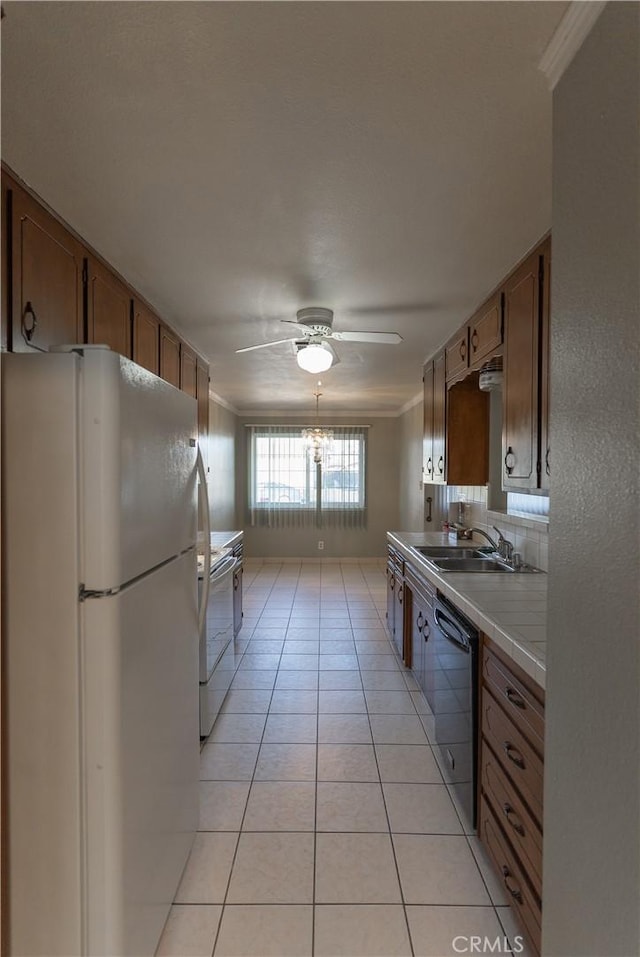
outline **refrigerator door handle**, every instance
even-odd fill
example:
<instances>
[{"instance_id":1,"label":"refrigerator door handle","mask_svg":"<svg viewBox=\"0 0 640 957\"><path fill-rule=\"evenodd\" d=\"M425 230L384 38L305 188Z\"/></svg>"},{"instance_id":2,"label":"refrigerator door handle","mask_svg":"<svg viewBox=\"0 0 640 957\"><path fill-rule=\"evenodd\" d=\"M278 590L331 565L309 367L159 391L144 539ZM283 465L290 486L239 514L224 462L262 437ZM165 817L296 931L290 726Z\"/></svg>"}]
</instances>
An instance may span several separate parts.
<instances>
[{"instance_id":1,"label":"refrigerator door handle","mask_svg":"<svg viewBox=\"0 0 640 957\"><path fill-rule=\"evenodd\" d=\"M211 550L211 537L209 503L205 469L200 448L198 448L197 457L197 468L200 481L199 485L200 503L204 518L205 532L205 561L203 575L203 587L201 591L201 601L198 613L198 633L202 635L206 614L210 588Z\"/></svg>"}]
</instances>

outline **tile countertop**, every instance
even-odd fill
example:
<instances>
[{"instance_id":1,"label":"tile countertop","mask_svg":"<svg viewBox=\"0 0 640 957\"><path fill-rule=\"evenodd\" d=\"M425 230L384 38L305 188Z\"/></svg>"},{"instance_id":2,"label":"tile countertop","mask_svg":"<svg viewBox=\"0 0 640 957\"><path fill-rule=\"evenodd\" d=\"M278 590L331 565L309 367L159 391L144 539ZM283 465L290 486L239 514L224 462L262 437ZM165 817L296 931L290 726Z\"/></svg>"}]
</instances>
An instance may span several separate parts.
<instances>
[{"instance_id":1,"label":"tile countertop","mask_svg":"<svg viewBox=\"0 0 640 957\"><path fill-rule=\"evenodd\" d=\"M411 546L422 545L453 545L446 533L387 532L388 542L400 551L410 564L426 578L519 665L532 678L544 689L546 681L546 641L547 573L485 574L435 571ZM469 541L459 541L458 546L469 547ZM478 548L484 545L483 541L477 541Z\"/></svg>"},{"instance_id":2,"label":"tile countertop","mask_svg":"<svg viewBox=\"0 0 640 957\"><path fill-rule=\"evenodd\" d=\"M210 539L212 548L233 548L234 546L242 541L243 533L242 531L217 531L211 532Z\"/></svg>"}]
</instances>

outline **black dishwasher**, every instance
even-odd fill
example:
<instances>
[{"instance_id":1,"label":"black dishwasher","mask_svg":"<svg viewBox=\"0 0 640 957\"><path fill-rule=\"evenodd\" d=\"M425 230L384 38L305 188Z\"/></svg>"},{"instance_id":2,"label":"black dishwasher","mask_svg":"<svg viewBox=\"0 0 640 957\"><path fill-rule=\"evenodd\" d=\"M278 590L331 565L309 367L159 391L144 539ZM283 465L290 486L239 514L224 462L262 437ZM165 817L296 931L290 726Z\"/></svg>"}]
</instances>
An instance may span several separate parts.
<instances>
[{"instance_id":1,"label":"black dishwasher","mask_svg":"<svg viewBox=\"0 0 640 957\"><path fill-rule=\"evenodd\" d=\"M466 830L475 830L477 822L478 710L477 706L478 684L479 636L477 629L463 614L438 593L433 610L434 619L430 637L425 646L426 695L434 715L435 750L445 780L456 797L459 808L465 819L463 823Z\"/></svg>"}]
</instances>

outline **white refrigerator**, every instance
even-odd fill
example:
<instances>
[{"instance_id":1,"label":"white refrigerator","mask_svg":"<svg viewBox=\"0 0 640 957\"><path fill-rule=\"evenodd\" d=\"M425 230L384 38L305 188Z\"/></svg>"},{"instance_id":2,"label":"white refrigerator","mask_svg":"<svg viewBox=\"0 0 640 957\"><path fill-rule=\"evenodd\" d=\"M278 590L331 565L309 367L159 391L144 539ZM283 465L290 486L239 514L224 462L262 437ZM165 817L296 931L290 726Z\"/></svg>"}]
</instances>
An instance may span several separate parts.
<instances>
[{"instance_id":1,"label":"white refrigerator","mask_svg":"<svg viewBox=\"0 0 640 957\"><path fill-rule=\"evenodd\" d=\"M144 957L154 953L197 828L198 802L198 608L196 558L196 405L193 399L105 347L78 347L54 353L2 355L2 406L4 625L8 739L9 914L10 954Z\"/></svg>"}]
</instances>

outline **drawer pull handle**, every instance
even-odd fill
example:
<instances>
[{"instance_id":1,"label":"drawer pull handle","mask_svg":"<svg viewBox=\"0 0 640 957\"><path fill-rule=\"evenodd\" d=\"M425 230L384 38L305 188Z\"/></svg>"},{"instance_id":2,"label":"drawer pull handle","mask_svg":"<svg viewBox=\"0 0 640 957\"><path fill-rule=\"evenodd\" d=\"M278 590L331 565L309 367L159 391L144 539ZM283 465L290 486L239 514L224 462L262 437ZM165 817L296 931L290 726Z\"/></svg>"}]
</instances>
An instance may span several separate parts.
<instances>
[{"instance_id":1,"label":"drawer pull handle","mask_svg":"<svg viewBox=\"0 0 640 957\"><path fill-rule=\"evenodd\" d=\"M425 619L424 630L423 632L425 641L427 641L430 635L430 630L428 622Z\"/></svg>"},{"instance_id":2,"label":"drawer pull handle","mask_svg":"<svg viewBox=\"0 0 640 957\"><path fill-rule=\"evenodd\" d=\"M442 475L444 474L444 460L443 456L440 456L438 460L438 466L437 464L439 474Z\"/></svg>"},{"instance_id":3,"label":"drawer pull handle","mask_svg":"<svg viewBox=\"0 0 640 957\"><path fill-rule=\"evenodd\" d=\"M509 880L512 876L507 866L503 864L502 870L505 886L513 898L519 903L523 903L522 893L517 884L514 886L509 885Z\"/></svg>"},{"instance_id":4,"label":"drawer pull handle","mask_svg":"<svg viewBox=\"0 0 640 957\"><path fill-rule=\"evenodd\" d=\"M463 361L466 359L466 343L463 339L460 343L459 348L459 352L460 356Z\"/></svg>"},{"instance_id":5,"label":"drawer pull handle","mask_svg":"<svg viewBox=\"0 0 640 957\"><path fill-rule=\"evenodd\" d=\"M519 834L524 837L525 835L525 829L514 809L507 801L502 805L505 816L512 828Z\"/></svg>"},{"instance_id":6,"label":"drawer pull handle","mask_svg":"<svg viewBox=\"0 0 640 957\"><path fill-rule=\"evenodd\" d=\"M522 709L526 709L526 703L522 697L513 689L509 687L507 687L504 693L509 702L518 708Z\"/></svg>"},{"instance_id":7,"label":"drawer pull handle","mask_svg":"<svg viewBox=\"0 0 640 957\"><path fill-rule=\"evenodd\" d=\"M425 622L423 617L422 612L419 612L417 620L417 627L419 632L421 632L424 624Z\"/></svg>"},{"instance_id":8,"label":"drawer pull handle","mask_svg":"<svg viewBox=\"0 0 640 957\"><path fill-rule=\"evenodd\" d=\"M508 759L519 768L525 770L525 760L521 753L509 742L504 742L504 750Z\"/></svg>"},{"instance_id":9,"label":"drawer pull handle","mask_svg":"<svg viewBox=\"0 0 640 957\"><path fill-rule=\"evenodd\" d=\"M478 343L478 335L477 330L474 329L474 330L471 336L471 342L474 353L475 352L477 351Z\"/></svg>"},{"instance_id":10,"label":"drawer pull handle","mask_svg":"<svg viewBox=\"0 0 640 957\"><path fill-rule=\"evenodd\" d=\"M403 593L402 588L398 587L398 600L399 604L403 604Z\"/></svg>"}]
</instances>

